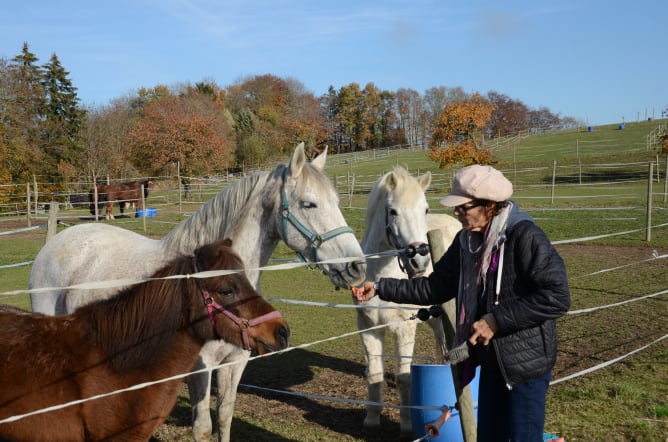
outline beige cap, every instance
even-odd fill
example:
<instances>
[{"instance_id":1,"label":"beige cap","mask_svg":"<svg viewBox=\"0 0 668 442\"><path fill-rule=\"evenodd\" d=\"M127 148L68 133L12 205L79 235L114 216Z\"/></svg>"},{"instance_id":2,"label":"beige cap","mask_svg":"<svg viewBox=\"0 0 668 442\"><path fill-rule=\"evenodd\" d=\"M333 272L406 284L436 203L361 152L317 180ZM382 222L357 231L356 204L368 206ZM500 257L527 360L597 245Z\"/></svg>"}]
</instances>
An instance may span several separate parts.
<instances>
[{"instance_id":1,"label":"beige cap","mask_svg":"<svg viewBox=\"0 0 668 442\"><path fill-rule=\"evenodd\" d=\"M478 199L498 202L507 200L512 196L513 190L513 184L499 171L490 166L472 165L460 169L455 175L452 188L449 194L440 200L441 204L447 207L454 207Z\"/></svg>"}]
</instances>

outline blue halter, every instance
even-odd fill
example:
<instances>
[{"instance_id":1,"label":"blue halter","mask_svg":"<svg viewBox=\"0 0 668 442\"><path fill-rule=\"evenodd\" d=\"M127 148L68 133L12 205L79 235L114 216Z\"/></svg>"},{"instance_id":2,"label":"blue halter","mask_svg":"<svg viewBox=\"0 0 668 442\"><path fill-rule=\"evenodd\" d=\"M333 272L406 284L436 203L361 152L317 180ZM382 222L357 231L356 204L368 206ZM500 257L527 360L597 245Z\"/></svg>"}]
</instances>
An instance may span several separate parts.
<instances>
[{"instance_id":1,"label":"blue halter","mask_svg":"<svg viewBox=\"0 0 668 442\"><path fill-rule=\"evenodd\" d=\"M313 249L315 264L319 269L317 253L318 248L325 242L339 235L346 233L354 234L353 229L347 225L336 228L320 235L313 232L296 218L290 211L287 196L285 191L286 175L285 171L282 176L281 193L281 207L282 225L283 239L287 244L287 237L288 223L292 224L308 241L309 246ZM301 252L296 252L303 262L308 263L308 261Z\"/></svg>"}]
</instances>

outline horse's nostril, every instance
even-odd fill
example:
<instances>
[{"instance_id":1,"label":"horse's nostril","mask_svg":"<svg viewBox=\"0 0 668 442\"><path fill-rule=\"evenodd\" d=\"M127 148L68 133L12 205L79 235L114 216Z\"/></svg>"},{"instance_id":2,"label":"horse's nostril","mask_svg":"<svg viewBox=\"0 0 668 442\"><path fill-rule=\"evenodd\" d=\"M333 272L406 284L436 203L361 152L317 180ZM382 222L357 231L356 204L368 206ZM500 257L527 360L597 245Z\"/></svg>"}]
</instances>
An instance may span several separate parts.
<instances>
[{"instance_id":1,"label":"horse's nostril","mask_svg":"<svg viewBox=\"0 0 668 442\"><path fill-rule=\"evenodd\" d=\"M357 261L350 263L348 266L348 271L351 275L356 276L362 275L366 273L366 262L364 261Z\"/></svg>"},{"instance_id":2,"label":"horse's nostril","mask_svg":"<svg viewBox=\"0 0 668 442\"><path fill-rule=\"evenodd\" d=\"M290 331L288 326L283 326L281 325L276 328L275 334L276 340L280 345L281 348L285 348L288 346L289 342Z\"/></svg>"}]
</instances>

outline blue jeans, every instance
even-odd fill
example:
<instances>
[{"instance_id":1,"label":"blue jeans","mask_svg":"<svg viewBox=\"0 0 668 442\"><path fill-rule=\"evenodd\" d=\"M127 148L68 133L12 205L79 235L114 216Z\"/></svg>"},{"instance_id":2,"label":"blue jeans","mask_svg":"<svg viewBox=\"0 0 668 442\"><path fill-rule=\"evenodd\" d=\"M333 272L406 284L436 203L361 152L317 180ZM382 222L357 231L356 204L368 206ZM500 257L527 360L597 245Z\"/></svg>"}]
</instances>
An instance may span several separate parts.
<instances>
[{"instance_id":1,"label":"blue jeans","mask_svg":"<svg viewBox=\"0 0 668 442\"><path fill-rule=\"evenodd\" d=\"M490 366L482 366L480 376L479 384L477 442L542 442L544 429L546 395L551 377L551 371L539 378L523 384L515 385L511 391L505 386L505 382L498 367L494 364Z\"/></svg>"}]
</instances>

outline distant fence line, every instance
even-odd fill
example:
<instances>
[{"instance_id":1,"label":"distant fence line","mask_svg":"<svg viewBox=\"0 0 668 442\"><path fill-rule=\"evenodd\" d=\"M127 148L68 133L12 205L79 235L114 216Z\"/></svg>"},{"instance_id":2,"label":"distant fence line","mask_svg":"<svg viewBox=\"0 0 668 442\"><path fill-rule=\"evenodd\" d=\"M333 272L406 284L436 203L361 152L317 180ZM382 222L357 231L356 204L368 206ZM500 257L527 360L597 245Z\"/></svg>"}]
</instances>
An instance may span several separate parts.
<instances>
[{"instance_id":1,"label":"distant fence line","mask_svg":"<svg viewBox=\"0 0 668 442\"><path fill-rule=\"evenodd\" d=\"M518 169L511 168L500 169L513 183L516 190L549 190L553 198L556 189L565 187L600 186L620 185L637 182L646 182L648 178L648 165L652 164L654 182L663 184L664 203L668 194L668 157L663 165L658 156L654 162L609 163L605 164L559 164L555 161L544 166ZM51 201L56 201L62 208L89 208L88 193L94 183L82 181L70 184L71 192L52 192L44 190L54 186L50 183L0 184L0 208L0 216L45 214ZM191 200L204 201L219 191L222 187L239 179L241 175L228 174L223 176L203 177L162 176L154 177L136 177L123 180L110 180L110 182L152 180L156 183L156 187L149 199L156 202L155 191L177 192L178 196L168 202L188 203L187 196ZM362 174L350 172L344 174L336 173L329 176L344 204L351 205L355 195L369 194L380 174ZM328 159L328 165L365 163L378 160L397 151L382 149L333 156ZM430 191L443 193L450 189L455 170L439 172L432 172ZM410 173L417 175L426 172L429 168L412 167ZM402 146L403 151L425 150L417 146ZM187 179L189 183L188 196L182 184L182 179Z\"/></svg>"},{"instance_id":2,"label":"distant fence line","mask_svg":"<svg viewBox=\"0 0 668 442\"><path fill-rule=\"evenodd\" d=\"M549 196L553 197L555 188L567 186L609 186L613 184L626 184L636 182L647 182L648 176L648 162L607 164L575 165L558 165L554 160L550 166L519 169L502 169L503 173L512 181L516 190L545 189L551 191ZM333 175L333 182L338 192L343 198L347 198L350 205L354 196L361 194L369 194L380 174L370 175L352 173ZM432 173L432 179L430 187L431 192L445 192L450 189L455 171L445 171L441 173ZM662 181L661 177L664 176L664 203L668 192L665 178L668 174L668 160L662 173L658 163L654 163L654 169L653 179L658 183ZM414 167L410 172L418 176L425 171Z\"/></svg>"},{"instance_id":3,"label":"distant fence line","mask_svg":"<svg viewBox=\"0 0 668 442\"><path fill-rule=\"evenodd\" d=\"M668 123L664 123L656 127L646 136L646 147L647 151L660 148L664 137L668 134Z\"/></svg>"}]
</instances>

